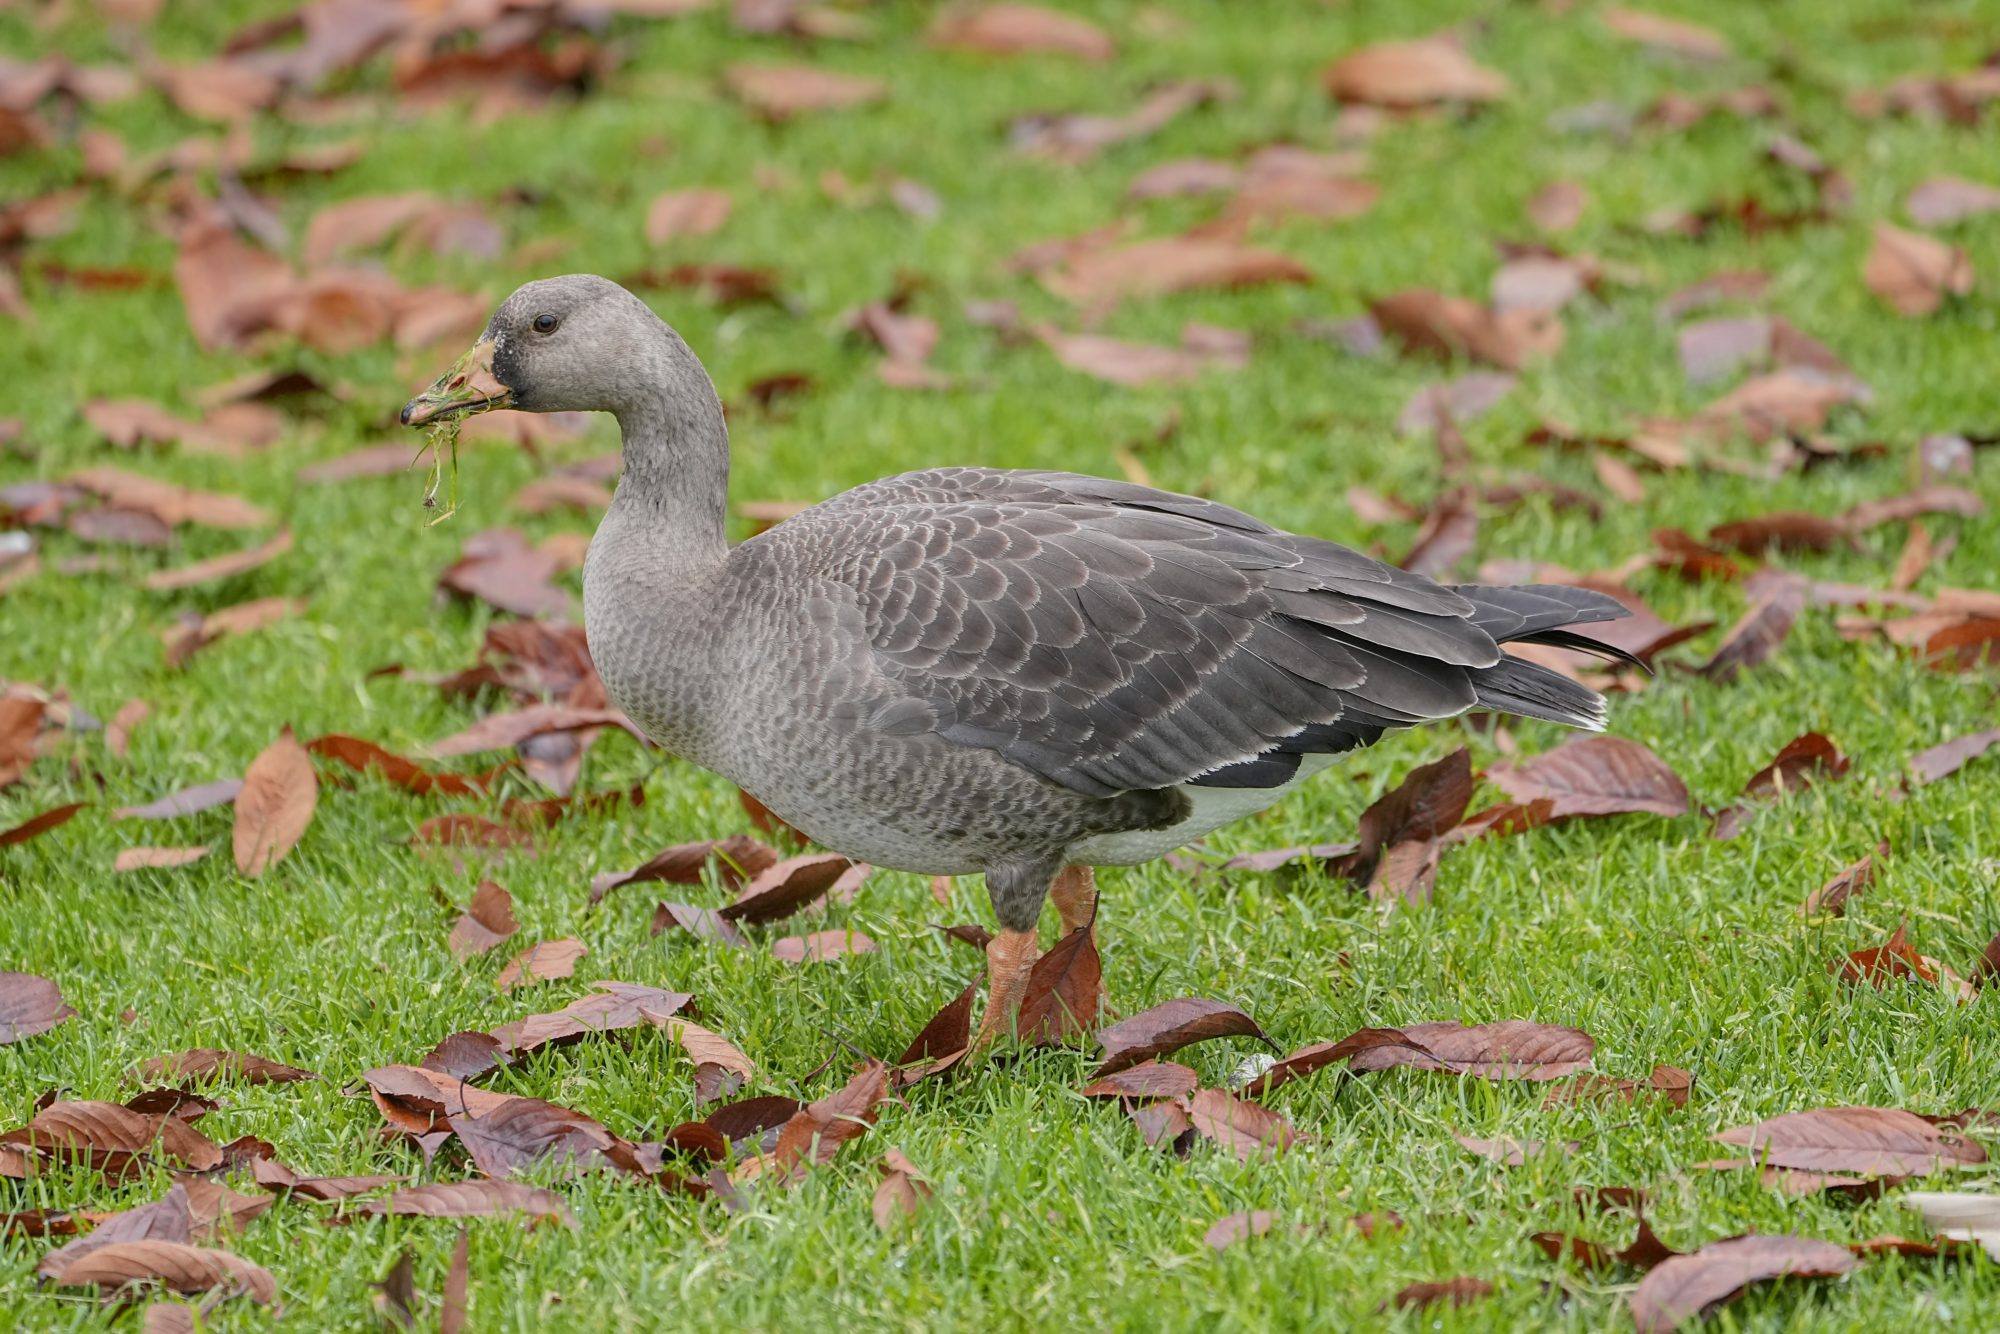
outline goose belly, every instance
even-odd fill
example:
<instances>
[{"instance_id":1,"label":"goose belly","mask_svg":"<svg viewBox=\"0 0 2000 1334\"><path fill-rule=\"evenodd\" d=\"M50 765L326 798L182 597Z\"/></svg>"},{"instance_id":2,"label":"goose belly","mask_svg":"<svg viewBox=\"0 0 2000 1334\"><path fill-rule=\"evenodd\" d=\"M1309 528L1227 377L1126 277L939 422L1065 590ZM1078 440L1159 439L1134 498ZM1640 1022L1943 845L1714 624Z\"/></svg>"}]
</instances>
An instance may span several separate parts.
<instances>
[{"instance_id":1,"label":"goose belly","mask_svg":"<svg viewBox=\"0 0 2000 1334\"><path fill-rule=\"evenodd\" d=\"M1282 786L1270 788L1205 787L1186 783L1179 788L1190 800L1189 816L1176 825L1154 830L1137 830L1089 837L1071 845L1070 856L1073 863L1096 866L1133 865L1156 859L1228 824L1269 808L1332 764L1337 757L1330 755L1305 755L1294 779Z\"/></svg>"}]
</instances>

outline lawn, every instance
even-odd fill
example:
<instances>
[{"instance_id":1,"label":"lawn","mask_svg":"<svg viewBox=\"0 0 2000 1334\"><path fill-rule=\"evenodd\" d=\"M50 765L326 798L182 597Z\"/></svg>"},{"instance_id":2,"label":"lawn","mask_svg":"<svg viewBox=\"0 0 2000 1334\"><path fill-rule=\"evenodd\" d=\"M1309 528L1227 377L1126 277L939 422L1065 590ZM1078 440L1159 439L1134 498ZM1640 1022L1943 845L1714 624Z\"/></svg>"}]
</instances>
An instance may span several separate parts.
<instances>
[{"instance_id":1,"label":"lawn","mask_svg":"<svg viewBox=\"0 0 2000 1334\"><path fill-rule=\"evenodd\" d=\"M328 76L323 104L249 116L257 161L352 139L364 150L339 171L247 177L293 247L332 202L420 189L480 206L499 240L462 251L400 241L365 252L408 288L432 283L494 303L532 276L722 264L772 270L776 300L726 303L684 286L644 292L705 360L732 412L734 502L813 501L897 470L962 463L1145 475L1301 531L1400 557L1419 523L1356 510L1350 487L1428 507L1452 481L1430 437L1395 426L1413 393L1483 367L1347 349L1325 330L1408 288L1484 299L1504 242L1538 238L1524 208L1551 181L1580 182L1589 202L1555 247L1603 261L1605 281L1563 309L1566 340L1463 431L1478 486L1539 478L1585 494L1596 514L1544 486L1509 504L1488 496L1459 578L1494 560L1604 571L1652 549L1650 535L1793 510L1826 516L1913 488L1925 437L1995 433L2000 213L1920 229L1964 250L1979 285L1923 318L1896 314L1862 279L1873 229L1931 177L1994 181L1994 116L1858 115L1850 94L1980 66L2000 36L1993 3L1675 3L1674 15L1727 35L1733 54L1691 61L1616 36L1591 5L1106 0L1066 6L1117 40L1110 61L937 48L928 4L840 4L856 40L744 32L723 5L668 20L618 16L590 37L617 58L582 91L531 109L405 108L384 54ZM1623 1246L1630 1215L1576 1211L1573 1187L1644 1187L1650 1224L1677 1251L1752 1230L1847 1242L1923 1229L1898 1203L1768 1189L1752 1171L1701 1171L1717 1131L1808 1108L1863 1104L1936 1114L1997 1102L1997 1000L1915 982L1847 985L1827 965L1906 926L1914 947L1966 974L2000 927L2000 754L1904 790L1910 755L1996 723L1994 666L1944 670L1813 597L1773 655L1726 684L1694 672L1751 602L1743 583L1641 568L1628 586L1670 624L1716 621L1611 704L1610 732L1650 747L1714 810L1801 733L1822 732L1853 762L1718 841L1702 812L1569 821L1449 848L1428 903L1386 908L1312 862L1261 873L1151 866L1103 873L1103 967L1119 1014L1187 995L1237 1004L1285 1051L1371 1026L1522 1019L1589 1030L1599 1073L1640 1080L1658 1063L1693 1072L1693 1097L1543 1106L1543 1085L1408 1071L1314 1076L1269 1097L1307 1139L1271 1161L1154 1151L1117 1106L1078 1097L1096 1062L1086 1044L975 1064L883 1105L878 1125L792 1189L748 1189L738 1211L596 1171L558 1183L574 1226L470 1221L471 1329L1622 1328L1639 1271L1550 1262L1527 1238L1562 1230ZM712 907L726 886L629 886L589 906L589 881L680 842L756 832L732 785L608 731L584 757L579 793L644 786L644 804L575 810L491 865L410 846L427 818L550 794L516 770L484 797L421 796L322 764L318 810L295 851L254 880L231 863L228 806L157 824L109 812L240 773L280 734L350 733L413 757L506 701L448 696L417 678L468 666L500 612L435 590L467 538L506 525L534 540L590 532L595 512L522 513L509 499L528 482L617 447L608 417L526 451L488 437L464 449L455 517L427 527L421 473L304 484L300 469L391 439L400 403L470 342L202 346L176 289L174 220L220 187L200 165L143 186L90 179L68 227L14 241L27 317L0 315L17 436L0 450L0 487L108 466L247 499L276 517L252 533L181 526L162 550L29 526L43 568L0 591L0 681L37 685L101 721L135 698L152 706L121 757L79 725L0 793L0 830L65 802L93 802L65 825L0 852L0 966L52 979L77 1016L0 1049L4 1125L24 1124L43 1095L123 1101L138 1062L199 1047L252 1052L319 1073L312 1083L220 1086L199 1130L218 1143L255 1134L300 1173L469 1177L463 1158L384 1143L362 1071L420 1059L443 1036L561 1007L601 978L682 990L757 1066L746 1092L821 1097L866 1053L893 1058L981 964L928 923L991 922L982 885L876 871L849 904L749 932L748 949L648 928L658 890ZM1870 455L1772 472L1639 464L1640 499L1607 491L1591 452L1531 443L1545 420L1608 437L1695 413L1746 374L1690 384L1662 298L1730 269L1768 274L1764 294L1688 318L1768 311L1828 346L1873 392L1813 437ZM1131 220L1130 238L1177 236L1219 213L1217 196L1126 201L1142 170L1186 157L1236 161L1273 142L1360 154L1381 198L1357 217L1260 221L1247 241L1302 263L1311 281L1138 297L1083 310L1008 264L1022 246ZM322 1225L328 1206L282 1200L224 1245L270 1270L294 1328L373 1328L372 1283L412 1251L422 1328L434 1324L458 1223L411 1217ZM1841 1279L1757 1286L1715 1322L1744 1331L1997 1327L2000 1264L1973 1256L1869 1259ZM1270 812L1211 837L1202 857L1351 839L1360 812L1419 765L1466 745L1481 769L1561 744L1557 727L1450 724L1388 737ZM660 1032L542 1051L482 1083L573 1107L636 1141L698 1115L690 1060ZM0 45L15 56L192 66L283 5L230 0L123 27L84 3L0 7ZM277 440L228 454L168 443L118 449L80 411L95 399L145 398L199 418L198 391L250 370L295 367L344 393L287 402ZM1349 51L1450 28L1512 88L1494 103L1366 122L1328 100L1320 72ZM48 143L0 157L0 195L25 201L80 180L79 127L115 132L132 162L221 130L149 87L122 101L44 106ZM1060 365L1037 326L1171 345L1191 322L1249 333L1247 364L1138 388ZM1009 122L1040 113L1125 114L1164 82L1225 79L1233 92L1077 163L1010 147ZM884 81L881 101L774 122L745 110L718 81L736 63L811 65ZM1816 185L1766 152L1785 130L1841 172L1852 196L1799 225L1660 234L1647 219L1743 198L1810 215ZM47 1239L0 1240L0 1326L108 1329L114 1317L86 1291L36 1287ZM892 387L847 313L897 294L940 326L938 390ZM1818 549L1738 557L1823 583L1886 587L1910 526L1899 520ZM3 1184L4 1209L124 1209L161 1197L172 1177L149 1164L117 1187L78 1165ZM1914 593L1995 587L2000 523L1940 513ZM281 596L305 609L167 664L160 638L179 618ZM470 961L446 948L450 921L485 877L512 891L518 936ZM296 545L260 568L177 591L144 588L146 574L251 546L282 523ZM695 186L727 190L735 206L713 233L647 241L650 202ZM929 1177L935 1197L887 1233L870 1218L880 1156L895 1145ZM573 978L502 992L495 975L522 945L574 935L590 949ZM1784 114L1658 124L1648 107L1759 84ZM770 939L834 927L865 932L876 952L798 967L772 957ZM1886 840L1873 885L1839 916L1800 914L1806 894ZM1408 1284L1466 1275L1494 1285L1480 1302L1376 1313ZM1469 1154L1453 1136L1578 1142L1511 1168ZM1210 1085L1226 1085L1256 1044L1230 1038L1178 1053ZM208 843L217 851L187 867L113 873L121 849ZM1272 1210L1271 1232L1215 1252L1203 1236L1225 1214ZM1937 479L2000 503L2000 461L1976 449L1970 473ZM204 1327L264 1329L270 1311L232 1300ZM1021 333L974 321L969 301L1014 301ZM1995 1189L1991 1164L1932 1179L1932 1190ZM1365 1238L1348 1220L1371 1210L1405 1220ZM920 184L936 208L898 206L896 182ZM803 389L759 403L771 377L797 374Z\"/></svg>"}]
</instances>

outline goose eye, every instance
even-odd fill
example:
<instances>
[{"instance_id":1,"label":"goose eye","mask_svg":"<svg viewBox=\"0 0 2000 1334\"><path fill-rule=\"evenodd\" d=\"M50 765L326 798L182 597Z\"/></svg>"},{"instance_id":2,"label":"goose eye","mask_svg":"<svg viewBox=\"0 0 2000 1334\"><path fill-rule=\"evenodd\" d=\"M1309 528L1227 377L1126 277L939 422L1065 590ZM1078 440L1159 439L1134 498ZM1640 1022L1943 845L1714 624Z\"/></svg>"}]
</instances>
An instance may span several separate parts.
<instances>
[{"instance_id":1,"label":"goose eye","mask_svg":"<svg viewBox=\"0 0 2000 1334\"><path fill-rule=\"evenodd\" d=\"M535 331L542 334L548 334L554 332L559 324L559 318L553 314L543 313L534 319L532 326Z\"/></svg>"}]
</instances>

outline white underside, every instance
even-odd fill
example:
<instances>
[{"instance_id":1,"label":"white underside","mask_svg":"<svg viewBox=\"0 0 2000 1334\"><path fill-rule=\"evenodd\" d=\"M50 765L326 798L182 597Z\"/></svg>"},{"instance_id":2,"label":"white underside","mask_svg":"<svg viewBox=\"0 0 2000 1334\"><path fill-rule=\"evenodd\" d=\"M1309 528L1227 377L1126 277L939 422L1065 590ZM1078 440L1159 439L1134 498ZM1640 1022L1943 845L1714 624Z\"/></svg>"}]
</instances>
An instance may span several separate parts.
<instances>
[{"instance_id":1,"label":"white underside","mask_svg":"<svg viewBox=\"0 0 2000 1334\"><path fill-rule=\"evenodd\" d=\"M1214 830L1270 807L1332 764L1337 757L1332 755L1305 755L1294 780L1275 788L1207 787L1185 784L1179 789L1189 797L1193 807L1187 820L1164 829L1135 831L1092 837L1072 845L1071 856L1074 863L1095 866L1134 865L1152 860L1181 847Z\"/></svg>"}]
</instances>

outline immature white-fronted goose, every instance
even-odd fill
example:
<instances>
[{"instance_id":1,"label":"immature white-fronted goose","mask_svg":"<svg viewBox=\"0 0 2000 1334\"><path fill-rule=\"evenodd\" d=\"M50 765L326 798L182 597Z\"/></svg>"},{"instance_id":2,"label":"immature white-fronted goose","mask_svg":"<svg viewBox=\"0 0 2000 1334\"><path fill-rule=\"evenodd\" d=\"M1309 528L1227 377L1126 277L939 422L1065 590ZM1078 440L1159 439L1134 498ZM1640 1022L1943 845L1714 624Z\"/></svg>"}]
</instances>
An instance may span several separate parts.
<instances>
[{"instance_id":1,"label":"immature white-fronted goose","mask_svg":"<svg viewBox=\"0 0 2000 1334\"><path fill-rule=\"evenodd\" d=\"M1446 587L1321 539L1287 533L1213 501L1077 474L948 466L857 486L733 548L725 541L729 444L718 394L690 347L639 299L602 277L573 275L525 284L501 305L469 358L402 410L407 425L477 408L612 412L623 430L624 472L583 568L587 642L611 699L662 746L737 783L815 841L860 861L928 875L984 874L1000 931L988 947L990 991L981 1039L1007 1031L1037 952L1035 929L1045 897L1055 897L1064 933L1095 927L1094 866L1142 863L1275 802L1342 752L1373 743L1385 730L1483 709L1598 729L1605 703L1585 686L1499 650L1508 641L1604 649L1573 628L1626 614L1613 598L1572 587ZM484 364L505 393L468 399L462 367Z\"/></svg>"}]
</instances>

